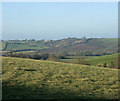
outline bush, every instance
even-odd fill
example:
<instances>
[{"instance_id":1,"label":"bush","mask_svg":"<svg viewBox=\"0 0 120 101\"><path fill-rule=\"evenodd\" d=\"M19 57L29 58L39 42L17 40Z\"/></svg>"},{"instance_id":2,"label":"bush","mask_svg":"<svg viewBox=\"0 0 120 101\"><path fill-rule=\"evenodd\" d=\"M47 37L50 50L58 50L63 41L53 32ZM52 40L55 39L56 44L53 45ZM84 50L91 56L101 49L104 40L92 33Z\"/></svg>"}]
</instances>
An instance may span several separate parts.
<instances>
[{"instance_id":1,"label":"bush","mask_svg":"<svg viewBox=\"0 0 120 101\"><path fill-rule=\"evenodd\" d=\"M36 54L30 55L31 60L32 59L41 59L41 57L38 53L34 53Z\"/></svg>"},{"instance_id":2,"label":"bush","mask_svg":"<svg viewBox=\"0 0 120 101\"><path fill-rule=\"evenodd\" d=\"M41 59L45 60L49 58L49 54L45 53L41 53L41 55L40 53Z\"/></svg>"},{"instance_id":3,"label":"bush","mask_svg":"<svg viewBox=\"0 0 120 101\"><path fill-rule=\"evenodd\" d=\"M50 54L48 58L48 60L56 61L60 61L60 57L54 54Z\"/></svg>"},{"instance_id":4,"label":"bush","mask_svg":"<svg viewBox=\"0 0 120 101\"><path fill-rule=\"evenodd\" d=\"M105 63L104 62L103 67L107 67L107 63Z\"/></svg>"}]
</instances>

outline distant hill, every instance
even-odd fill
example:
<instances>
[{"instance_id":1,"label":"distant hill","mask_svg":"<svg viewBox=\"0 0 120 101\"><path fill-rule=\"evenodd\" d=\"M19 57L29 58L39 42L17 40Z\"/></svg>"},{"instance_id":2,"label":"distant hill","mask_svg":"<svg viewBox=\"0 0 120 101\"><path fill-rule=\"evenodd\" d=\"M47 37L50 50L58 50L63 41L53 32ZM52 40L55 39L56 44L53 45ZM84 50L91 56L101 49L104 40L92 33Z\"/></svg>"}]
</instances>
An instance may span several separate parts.
<instances>
[{"instance_id":1,"label":"distant hill","mask_svg":"<svg viewBox=\"0 0 120 101\"><path fill-rule=\"evenodd\" d=\"M106 52L109 53L113 53L117 51L118 51L118 39L116 38L78 38L80 39L76 38L66 38L68 39L52 40L40 40L34 41L36 40L26 40L18 41L20 40L8 41L3 41L2 43L3 47L2 50L5 51L16 51L14 52L21 51L31 51L35 50L33 51L44 52L58 52L56 53L63 52L72 52L70 53L79 52L84 52L82 51L86 52L88 51L94 53L102 53Z\"/></svg>"},{"instance_id":2,"label":"distant hill","mask_svg":"<svg viewBox=\"0 0 120 101\"><path fill-rule=\"evenodd\" d=\"M118 49L118 40L116 39L106 39L104 38L100 39L94 38L96 39L87 39L84 41L80 39L80 40L78 39L74 40L74 41L70 39L62 40L56 44L53 44L55 45L51 48L50 46L49 50L52 51L65 51L74 52L87 51L96 52L96 53L108 51L109 52L117 51Z\"/></svg>"}]
</instances>

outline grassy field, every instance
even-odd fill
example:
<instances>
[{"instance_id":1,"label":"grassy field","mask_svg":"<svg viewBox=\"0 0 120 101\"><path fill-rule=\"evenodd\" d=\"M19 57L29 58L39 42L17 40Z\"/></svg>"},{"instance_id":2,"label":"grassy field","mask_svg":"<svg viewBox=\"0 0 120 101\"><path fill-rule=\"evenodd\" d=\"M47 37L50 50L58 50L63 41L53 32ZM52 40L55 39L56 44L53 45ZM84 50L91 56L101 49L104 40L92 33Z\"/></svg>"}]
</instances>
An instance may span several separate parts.
<instances>
[{"instance_id":1,"label":"grassy field","mask_svg":"<svg viewBox=\"0 0 120 101\"><path fill-rule=\"evenodd\" d=\"M3 50L5 48L6 52L8 50L15 50L28 49L40 49L47 48L49 47L45 46L43 42L39 42L39 43L36 41L3 41L2 44L3 49L2 47ZM6 44L6 42L7 43L7 47ZM6 46L6 48L4 47Z\"/></svg>"},{"instance_id":2,"label":"grassy field","mask_svg":"<svg viewBox=\"0 0 120 101\"><path fill-rule=\"evenodd\" d=\"M118 76L118 69L101 68L99 67L91 66L87 66L83 65L57 62L48 61L36 60L28 59L16 58L6 57L2 57L2 87L3 99L64 99L113 99L117 99L118 97L118 81L119 83Z\"/></svg>"},{"instance_id":3,"label":"grassy field","mask_svg":"<svg viewBox=\"0 0 120 101\"><path fill-rule=\"evenodd\" d=\"M118 54L112 54L112 55L98 56L88 59L86 59L91 65L96 66L97 64L101 64L105 63L110 64L110 62L115 62L117 60L118 56Z\"/></svg>"},{"instance_id":4,"label":"grassy field","mask_svg":"<svg viewBox=\"0 0 120 101\"><path fill-rule=\"evenodd\" d=\"M111 62L115 62L116 61L118 57L118 53L115 54L102 56L87 56L83 57L90 65L95 66L99 64L104 64L105 63L110 64ZM75 63L73 62L77 59L61 59L62 62Z\"/></svg>"}]
</instances>

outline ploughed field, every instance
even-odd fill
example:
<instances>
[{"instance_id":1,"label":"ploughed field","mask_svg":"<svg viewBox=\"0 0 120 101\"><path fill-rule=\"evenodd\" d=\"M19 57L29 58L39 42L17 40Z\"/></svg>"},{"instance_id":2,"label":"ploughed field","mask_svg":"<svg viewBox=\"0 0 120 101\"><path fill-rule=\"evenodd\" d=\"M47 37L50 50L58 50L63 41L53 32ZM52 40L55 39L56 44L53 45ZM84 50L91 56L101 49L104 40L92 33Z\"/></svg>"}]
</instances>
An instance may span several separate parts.
<instances>
[{"instance_id":1,"label":"ploughed field","mask_svg":"<svg viewBox=\"0 0 120 101\"><path fill-rule=\"evenodd\" d=\"M3 57L2 58L2 93L3 99L117 99L118 97L118 81L119 83L118 74L118 69L105 68L93 66L89 66L76 64L65 63L49 61L37 60L19 58Z\"/></svg>"}]
</instances>

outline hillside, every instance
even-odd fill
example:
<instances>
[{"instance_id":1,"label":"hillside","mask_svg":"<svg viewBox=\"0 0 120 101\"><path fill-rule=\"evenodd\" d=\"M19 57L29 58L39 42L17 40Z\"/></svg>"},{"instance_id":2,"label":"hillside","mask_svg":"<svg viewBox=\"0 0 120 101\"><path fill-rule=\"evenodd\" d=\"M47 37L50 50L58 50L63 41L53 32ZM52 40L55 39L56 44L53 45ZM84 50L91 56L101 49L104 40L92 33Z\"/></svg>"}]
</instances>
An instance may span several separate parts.
<instances>
[{"instance_id":1,"label":"hillside","mask_svg":"<svg viewBox=\"0 0 120 101\"><path fill-rule=\"evenodd\" d=\"M2 86L3 92L2 90L3 95L3 99L56 99L60 99L64 98L71 99L117 99L118 97L118 69L101 68L93 66L88 66L76 64L70 64L58 62L45 61L41 60L36 60L19 58L3 57L2 58Z\"/></svg>"},{"instance_id":2,"label":"hillside","mask_svg":"<svg viewBox=\"0 0 120 101\"><path fill-rule=\"evenodd\" d=\"M120 61L120 60L118 60L118 56L120 56L120 54L116 53L116 54L111 54L111 55L104 55L104 56L84 56L84 57L82 57L87 63L89 63L91 66L97 66L99 64L103 65L104 63L106 63L106 66L109 66L111 64L112 61L113 63L116 68L116 65L118 64L117 61ZM61 59L61 62L74 63L77 59L71 57L71 59ZM80 59L81 57L79 57ZM120 58L119 59L120 59ZM80 63L79 64L80 64Z\"/></svg>"},{"instance_id":3,"label":"hillside","mask_svg":"<svg viewBox=\"0 0 120 101\"><path fill-rule=\"evenodd\" d=\"M51 48L48 50L53 51L61 51L76 52L81 52L85 51L83 52L88 51L98 53L105 52L109 52L107 53L111 52L119 50L118 49L118 39L116 38L117 39L112 38L106 39L108 38L102 38L98 39L100 38L97 38L93 39L88 39L88 40L84 42L79 42L78 40L78 43L75 43L76 41L72 43L72 41L70 45L68 45L64 46L64 45L60 47Z\"/></svg>"},{"instance_id":4,"label":"hillside","mask_svg":"<svg viewBox=\"0 0 120 101\"><path fill-rule=\"evenodd\" d=\"M95 54L108 53L113 53L117 51L118 51L118 39L116 38L87 38L89 39L85 38L66 38L68 39L52 40L23 40L19 41L21 40L5 41L2 42L3 46L3 52L8 51L18 52L23 51L27 51L48 52L54 52L58 53L67 52L71 54L72 53L84 52L89 51L89 53Z\"/></svg>"},{"instance_id":5,"label":"hillside","mask_svg":"<svg viewBox=\"0 0 120 101\"><path fill-rule=\"evenodd\" d=\"M118 58L118 54L111 54L113 55L108 55L95 57L89 59L85 59L88 60L90 64L96 66L97 64L101 64L105 63L110 64L112 62L116 62ZM119 55L120 55L120 54L119 53Z\"/></svg>"}]
</instances>

